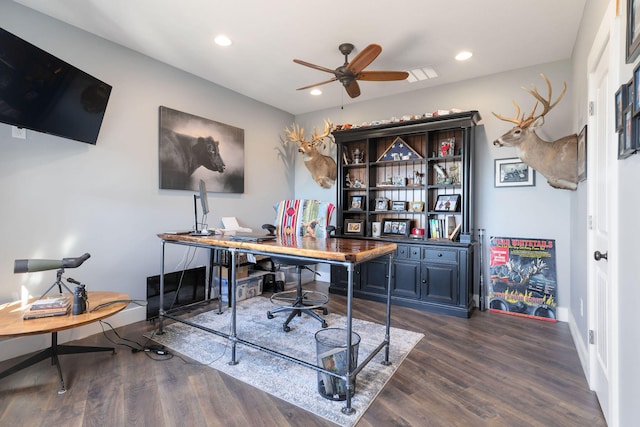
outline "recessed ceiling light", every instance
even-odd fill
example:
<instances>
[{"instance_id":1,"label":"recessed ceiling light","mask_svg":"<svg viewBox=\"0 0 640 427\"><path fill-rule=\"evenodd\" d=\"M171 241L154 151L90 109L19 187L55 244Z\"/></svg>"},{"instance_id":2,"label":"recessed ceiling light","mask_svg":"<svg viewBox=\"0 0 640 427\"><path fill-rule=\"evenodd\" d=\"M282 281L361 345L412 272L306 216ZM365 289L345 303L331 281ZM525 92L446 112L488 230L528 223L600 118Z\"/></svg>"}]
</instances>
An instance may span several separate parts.
<instances>
[{"instance_id":1,"label":"recessed ceiling light","mask_svg":"<svg viewBox=\"0 0 640 427\"><path fill-rule=\"evenodd\" d=\"M312 89L310 92L311 95L317 96L322 94L322 91L319 89Z\"/></svg>"},{"instance_id":2,"label":"recessed ceiling light","mask_svg":"<svg viewBox=\"0 0 640 427\"><path fill-rule=\"evenodd\" d=\"M463 51L459 53L455 56L455 58L456 60L461 61L467 60L472 57L473 54L471 52L467 51Z\"/></svg>"},{"instance_id":3,"label":"recessed ceiling light","mask_svg":"<svg viewBox=\"0 0 640 427\"><path fill-rule=\"evenodd\" d=\"M227 36L221 34L221 35L216 36L214 39L214 41L217 45L225 47L229 46L233 43L232 42Z\"/></svg>"}]
</instances>

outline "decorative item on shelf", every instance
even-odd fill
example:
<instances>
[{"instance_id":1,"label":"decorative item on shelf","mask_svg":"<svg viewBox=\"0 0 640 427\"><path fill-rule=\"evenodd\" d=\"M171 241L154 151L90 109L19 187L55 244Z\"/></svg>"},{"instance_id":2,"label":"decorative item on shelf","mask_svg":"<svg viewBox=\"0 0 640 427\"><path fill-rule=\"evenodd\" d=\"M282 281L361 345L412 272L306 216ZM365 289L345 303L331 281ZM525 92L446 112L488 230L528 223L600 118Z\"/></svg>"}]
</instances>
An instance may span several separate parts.
<instances>
[{"instance_id":1,"label":"decorative item on shelf","mask_svg":"<svg viewBox=\"0 0 640 427\"><path fill-rule=\"evenodd\" d=\"M450 137L452 138L447 138L440 140L440 156L442 157L451 156L455 154L455 137Z\"/></svg>"},{"instance_id":2,"label":"decorative item on shelf","mask_svg":"<svg viewBox=\"0 0 640 427\"><path fill-rule=\"evenodd\" d=\"M406 177L403 177L398 175L393 178L393 185L401 187L402 186L406 186L407 182Z\"/></svg>"},{"instance_id":3,"label":"decorative item on shelf","mask_svg":"<svg viewBox=\"0 0 640 427\"><path fill-rule=\"evenodd\" d=\"M425 229L423 228L419 228L413 227L415 228L412 228L410 237L414 239L420 239L424 238L425 233Z\"/></svg>"},{"instance_id":4,"label":"decorative item on shelf","mask_svg":"<svg viewBox=\"0 0 640 427\"><path fill-rule=\"evenodd\" d=\"M364 224L364 220L360 220L346 219L344 222L344 234L347 235L360 235L360 236L364 235L364 231L365 227Z\"/></svg>"},{"instance_id":5,"label":"decorative item on shelf","mask_svg":"<svg viewBox=\"0 0 640 427\"><path fill-rule=\"evenodd\" d=\"M397 137L392 143L385 151L377 160L378 162L385 161L413 160L423 159L416 151L401 138Z\"/></svg>"},{"instance_id":6,"label":"decorative item on shelf","mask_svg":"<svg viewBox=\"0 0 640 427\"><path fill-rule=\"evenodd\" d=\"M415 201L410 203L410 207L409 211L412 212L423 212L424 208L424 202L420 201Z\"/></svg>"},{"instance_id":7,"label":"decorative item on shelf","mask_svg":"<svg viewBox=\"0 0 640 427\"><path fill-rule=\"evenodd\" d=\"M424 174L425 173L416 170L414 173L413 183L409 185L416 186L420 186L423 184Z\"/></svg>"},{"instance_id":8,"label":"decorative item on shelf","mask_svg":"<svg viewBox=\"0 0 640 427\"><path fill-rule=\"evenodd\" d=\"M387 198L376 198L375 201L375 211L387 211L389 208L389 204L390 200Z\"/></svg>"},{"instance_id":9,"label":"decorative item on shelf","mask_svg":"<svg viewBox=\"0 0 640 427\"><path fill-rule=\"evenodd\" d=\"M434 206L434 211L439 212L455 212L457 211L460 199L460 194L450 194L448 195L438 195L436 202Z\"/></svg>"},{"instance_id":10,"label":"decorative item on shelf","mask_svg":"<svg viewBox=\"0 0 640 427\"><path fill-rule=\"evenodd\" d=\"M363 186L363 185L362 181L358 178L355 178L351 184L351 187L354 188L362 188Z\"/></svg>"},{"instance_id":11,"label":"decorative item on shelf","mask_svg":"<svg viewBox=\"0 0 640 427\"><path fill-rule=\"evenodd\" d=\"M365 209L366 205L366 196L364 195L355 195L350 197L349 210L354 211L362 211Z\"/></svg>"},{"instance_id":12,"label":"decorative item on shelf","mask_svg":"<svg viewBox=\"0 0 640 427\"><path fill-rule=\"evenodd\" d=\"M386 236L403 236L408 237L410 230L410 220L406 219L383 219L382 224L382 234Z\"/></svg>"},{"instance_id":13,"label":"decorative item on shelf","mask_svg":"<svg viewBox=\"0 0 640 427\"><path fill-rule=\"evenodd\" d=\"M455 162L449 166L447 170L447 176L449 181L448 184L456 185L461 183L461 177L460 162Z\"/></svg>"},{"instance_id":14,"label":"decorative item on shelf","mask_svg":"<svg viewBox=\"0 0 640 427\"><path fill-rule=\"evenodd\" d=\"M371 225L371 233L372 237L376 238L381 236L381 222L372 222Z\"/></svg>"},{"instance_id":15,"label":"decorative item on shelf","mask_svg":"<svg viewBox=\"0 0 640 427\"><path fill-rule=\"evenodd\" d=\"M345 165L349 165L350 163L350 161L348 157L346 152L343 152L343 164Z\"/></svg>"},{"instance_id":16,"label":"decorative item on shelf","mask_svg":"<svg viewBox=\"0 0 640 427\"><path fill-rule=\"evenodd\" d=\"M364 152L362 151L357 147L353 150L352 154L353 164L360 164L364 163Z\"/></svg>"},{"instance_id":17,"label":"decorative item on shelf","mask_svg":"<svg viewBox=\"0 0 640 427\"><path fill-rule=\"evenodd\" d=\"M406 210L407 202L405 201L393 201L392 204L392 210L395 211L404 211Z\"/></svg>"},{"instance_id":18,"label":"decorative item on shelf","mask_svg":"<svg viewBox=\"0 0 640 427\"><path fill-rule=\"evenodd\" d=\"M436 184L443 184L448 183L447 173L437 164L433 164L433 168L436 172Z\"/></svg>"},{"instance_id":19,"label":"decorative item on shelf","mask_svg":"<svg viewBox=\"0 0 640 427\"><path fill-rule=\"evenodd\" d=\"M344 187L346 188L350 188L352 184L351 181L350 175L348 172L345 176Z\"/></svg>"}]
</instances>

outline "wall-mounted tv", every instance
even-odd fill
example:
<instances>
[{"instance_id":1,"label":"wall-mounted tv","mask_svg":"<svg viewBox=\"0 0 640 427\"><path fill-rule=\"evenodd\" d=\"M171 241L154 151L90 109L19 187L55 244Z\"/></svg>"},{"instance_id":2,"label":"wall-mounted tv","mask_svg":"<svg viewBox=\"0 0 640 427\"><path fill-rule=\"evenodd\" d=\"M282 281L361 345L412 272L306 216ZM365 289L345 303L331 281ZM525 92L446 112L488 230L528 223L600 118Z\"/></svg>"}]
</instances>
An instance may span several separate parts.
<instances>
[{"instance_id":1,"label":"wall-mounted tv","mask_svg":"<svg viewBox=\"0 0 640 427\"><path fill-rule=\"evenodd\" d=\"M0 122L36 131L92 144L96 143L112 87L104 82L88 74L18 37L0 28Z\"/></svg>"}]
</instances>

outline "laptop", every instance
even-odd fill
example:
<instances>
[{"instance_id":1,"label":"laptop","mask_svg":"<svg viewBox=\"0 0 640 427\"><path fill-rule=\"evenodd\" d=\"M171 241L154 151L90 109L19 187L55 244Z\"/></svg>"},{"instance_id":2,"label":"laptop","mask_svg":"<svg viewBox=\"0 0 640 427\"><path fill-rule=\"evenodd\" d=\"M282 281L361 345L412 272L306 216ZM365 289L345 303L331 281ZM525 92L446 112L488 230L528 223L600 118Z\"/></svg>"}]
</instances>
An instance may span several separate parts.
<instances>
[{"instance_id":1,"label":"laptop","mask_svg":"<svg viewBox=\"0 0 640 427\"><path fill-rule=\"evenodd\" d=\"M231 240L237 241L250 242L262 242L276 239L274 235L257 234L249 233L238 233L229 236Z\"/></svg>"}]
</instances>

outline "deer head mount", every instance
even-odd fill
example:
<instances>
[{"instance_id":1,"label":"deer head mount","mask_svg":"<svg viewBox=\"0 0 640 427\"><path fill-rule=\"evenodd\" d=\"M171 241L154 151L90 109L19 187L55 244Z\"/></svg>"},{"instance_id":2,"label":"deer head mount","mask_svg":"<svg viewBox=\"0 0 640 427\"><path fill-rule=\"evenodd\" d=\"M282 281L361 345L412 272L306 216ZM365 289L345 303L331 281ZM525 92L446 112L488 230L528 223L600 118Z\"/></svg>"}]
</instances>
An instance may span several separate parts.
<instances>
[{"instance_id":1,"label":"deer head mount","mask_svg":"<svg viewBox=\"0 0 640 427\"><path fill-rule=\"evenodd\" d=\"M516 102L512 101L517 110L514 118L508 118L499 114L493 113L499 119L516 124L514 127L494 141L493 145L515 147L519 158L544 176L552 187L556 188L573 190L577 189L577 135L573 134L554 141L545 141L538 137L534 130L544 124L544 116L557 105L566 93L567 86L565 81L563 91L557 99L552 103L552 87L547 77L541 74L548 88L548 97L545 98L539 94L535 86L531 89L522 88L536 98L536 103L527 118L524 113L520 117L520 108ZM535 114L540 104L543 108L541 113Z\"/></svg>"},{"instance_id":2,"label":"deer head mount","mask_svg":"<svg viewBox=\"0 0 640 427\"><path fill-rule=\"evenodd\" d=\"M314 129L313 135L309 141L305 141L304 129L295 123L289 128L285 129L286 141L295 142L298 146L298 151L304 155L304 161L307 168L311 173L314 180L323 188L331 188L335 182L337 174L337 166L335 161L331 157L321 154L316 147L321 143L326 146L325 137L334 142L331 133L333 126L329 120L325 120L325 126L322 134L319 134L317 129Z\"/></svg>"}]
</instances>

